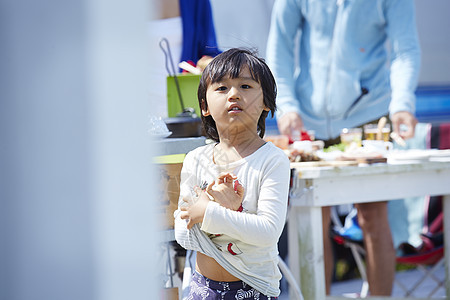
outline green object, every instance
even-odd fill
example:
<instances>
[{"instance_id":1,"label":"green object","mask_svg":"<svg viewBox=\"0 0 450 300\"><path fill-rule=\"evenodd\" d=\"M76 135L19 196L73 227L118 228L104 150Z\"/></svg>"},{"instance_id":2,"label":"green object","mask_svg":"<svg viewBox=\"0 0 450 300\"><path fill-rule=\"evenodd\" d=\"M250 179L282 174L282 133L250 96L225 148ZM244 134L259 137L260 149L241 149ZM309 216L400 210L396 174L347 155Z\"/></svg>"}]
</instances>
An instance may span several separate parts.
<instances>
[{"instance_id":1,"label":"green object","mask_svg":"<svg viewBox=\"0 0 450 300\"><path fill-rule=\"evenodd\" d=\"M183 101L185 108L194 108L196 114L199 118L201 116L201 112L198 104L197 95L197 91L201 75L187 74L178 74L177 77ZM176 117L178 114L183 112L183 109L181 105L176 85L176 82L173 76L167 76L167 97L168 117Z\"/></svg>"},{"instance_id":2,"label":"green object","mask_svg":"<svg viewBox=\"0 0 450 300\"><path fill-rule=\"evenodd\" d=\"M338 144L332 145L328 147L323 150L325 152L340 151L344 152L346 147L347 146L343 143Z\"/></svg>"}]
</instances>

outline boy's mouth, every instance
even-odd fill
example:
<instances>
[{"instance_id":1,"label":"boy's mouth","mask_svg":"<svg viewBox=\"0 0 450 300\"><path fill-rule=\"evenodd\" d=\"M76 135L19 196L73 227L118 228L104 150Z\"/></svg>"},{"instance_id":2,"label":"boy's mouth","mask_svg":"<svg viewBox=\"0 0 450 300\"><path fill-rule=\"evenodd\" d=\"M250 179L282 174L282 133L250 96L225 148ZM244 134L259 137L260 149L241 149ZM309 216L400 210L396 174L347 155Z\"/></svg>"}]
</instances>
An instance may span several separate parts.
<instances>
[{"instance_id":1,"label":"boy's mouth","mask_svg":"<svg viewBox=\"0 0 450 300\"><path fill-rule=\"evenodd\" d=\"M242 109L237 105L231 105L228 111L231 112L235 112L242 111Z\"/></svg>"}]
</instances>

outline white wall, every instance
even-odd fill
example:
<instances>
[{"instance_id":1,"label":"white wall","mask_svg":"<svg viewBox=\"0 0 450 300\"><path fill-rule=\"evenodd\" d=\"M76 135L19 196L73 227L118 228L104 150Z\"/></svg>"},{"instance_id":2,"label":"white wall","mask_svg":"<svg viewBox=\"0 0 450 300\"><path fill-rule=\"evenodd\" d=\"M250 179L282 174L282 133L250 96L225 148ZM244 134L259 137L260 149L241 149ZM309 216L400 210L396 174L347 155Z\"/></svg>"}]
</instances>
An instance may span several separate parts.
<instances>
[{"instance_id":1,"label":"white wall","mask_svg":"<svg viewBox=\"0 0 450 300\"><path fill-rule=\"evenodd\" d=\"M267 38L270 27L270 19L272 7L275 0L222 0L210 0L212 9L218 45L223 51L233 47L240 47L253 48L257 49L260 56L265 57Z\"/></svg>"},{"instance_id":2,"label":"white wall","mask_svg":"<svg viewBox=\"0 0 450 300\"><path fill-rule=\"evenodd\" d=\"M2 43L0 50L0 273L0 299L15 300L43 299L48 300L93 300L154 299L156 291L154 266L156 261L155 204L151 162L151 143L147 135L147 118L151 105L147 96L149 59L147 25L149 8L146 0L123 2L100 0L68 1L38 0L2 1L0 32Z\"/></svg>"},{"instance_id":3,"label":"white wall","mask_svg":"<svg viewBox=\"0 0 450 300\"><path fill-rule=\"evenodd\" d=\"M421 85L450 85L450 1L446 0L415 0L416 6L416 12L417 24L422 53L422 66L419 81Z\"/></svg>"}]
</instances>

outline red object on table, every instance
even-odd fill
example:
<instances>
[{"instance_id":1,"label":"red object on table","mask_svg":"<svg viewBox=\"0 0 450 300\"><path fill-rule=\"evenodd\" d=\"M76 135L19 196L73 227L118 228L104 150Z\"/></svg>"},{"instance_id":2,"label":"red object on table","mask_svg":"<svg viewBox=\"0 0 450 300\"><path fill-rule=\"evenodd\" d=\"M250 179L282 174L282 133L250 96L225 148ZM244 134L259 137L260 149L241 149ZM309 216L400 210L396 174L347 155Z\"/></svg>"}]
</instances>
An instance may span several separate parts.
<instances>
[{"instance_id":1,"label":"red object on table","mask_svg":"<svg viewBox=\"0 0 450 300\"><path fill-rule=\"evenodd\" d=\"M312 140L308 133L307 132L307 131L302 130L300 133L300 140L303 141L310 141ZM291 138L293 137L289 137L289 144L293 144L294 142L295 141Z\"/></svg>"}]
</instances>

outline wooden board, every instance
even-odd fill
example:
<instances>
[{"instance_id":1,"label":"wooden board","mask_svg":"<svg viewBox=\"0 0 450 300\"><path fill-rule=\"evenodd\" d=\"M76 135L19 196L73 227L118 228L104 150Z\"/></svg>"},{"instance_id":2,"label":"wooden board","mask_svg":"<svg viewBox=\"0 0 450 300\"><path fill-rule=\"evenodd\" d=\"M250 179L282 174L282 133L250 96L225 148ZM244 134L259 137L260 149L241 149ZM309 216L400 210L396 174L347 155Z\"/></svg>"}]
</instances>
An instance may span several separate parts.
<instances>
[{"instance_id":1,"label":"wooden board","mask_svg":"<svg viewBox=\"0 0 450 300\"><path fill-rule=\"evenodd\" d=\"M352 155L345 154L338 158L338 160L347 161L355 161L362 164L385 163L387 162L387 158L379 154L367 155L356 154Z\"/></svg>"},{"instance_id":2,"label":"wooden board","mask_svg":"<svg viewBox=\"0 0 450 300\"><path fill-rule=\"evenodd\" d=\"M302 162L293 162L290 164L292 169L293 168L322 167L335 166L333 167L352 166L357 166L359 163L355 160L338 160L334 161L322 161Z\"/></svg>"},{"instance_id":3,"label":"wooden board","mask_svg":"<svg viewBox=\"0 0 450 300\"><path fill-rule=\"evenodd\" d=\"M356 157L354 158L348 158L332 161L322 161L300 162L291 162L291 168L301 168L322 167L335 167L356 166L362 164L387 163L387 158L383 157Z\"/></svg>"},{"instance_id":4,"label":"wooden board","mask_svg":"<svg viewBox=\"0 0 450 300\"><path fill-rule=\"evenodd\" d=\"M174 221L173 212L177 209L178 205L178 201L180 190L180 176L181 170L183 163L168 163L166 164L156 164L157 169L159 174L158 191L158 199L160 199L157 204L158 210L158 215L160 218L161 224L160 222L161 229L172 229L174 226Z\"/></svg>"},{"instance_id":5,"label":"wooden board","mask_svg":"<svg viewBox=\"0 0 450 300\"><path fill-rule=\"evenodd\" d=\"M362 157L343 157L339 159L342 161L351 161L356 162L359 164L364 164L383 163L387 163L387 158L383 157L364 157L360 156Z\"/></svg>"}]
</instances>

